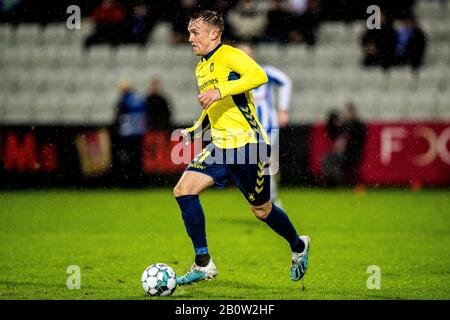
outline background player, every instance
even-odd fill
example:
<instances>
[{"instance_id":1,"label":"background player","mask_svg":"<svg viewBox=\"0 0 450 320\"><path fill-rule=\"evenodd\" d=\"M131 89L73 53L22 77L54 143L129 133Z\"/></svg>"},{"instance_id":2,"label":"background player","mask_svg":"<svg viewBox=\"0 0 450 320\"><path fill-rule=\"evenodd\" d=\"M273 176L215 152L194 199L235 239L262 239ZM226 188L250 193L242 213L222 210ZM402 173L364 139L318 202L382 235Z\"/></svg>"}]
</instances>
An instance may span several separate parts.
<instances>
[{"instance_id":1,"label":"background player","mask_svg":"<svg viewBox=\"0 0 450 320\"><path fill-rule=\"evenodd\" d=\"M181 285L217 276L217 270L209 254L206 238L205 217L199 199L199 194L207 188L214 185L222 189L229 181L233 181L245 196L255 216L265 222L276 232L287 240L292 250L292 261L290 271L290 278L295 281L302 279L307 269L310 241L307 236L299 236L286 213L270 201L270 175L264 175L270 154L270 142L255 113L251 90L267 82L268 78L263 69L243 51L221 43L221 36L223 29L223 18L214 11L203 11L192 15L188 28L190 36L189 40L196 55L202 57L196 69L196 75L200 92L198 99L204 111L195 125L184 132L196 135L207 124L211 126L212 142L189 165L174 189L174 194L180 207L187 232L191 239L195 250L195 262L187 273L176 280ZM262 155L258 152L264 149L269 151ZM250 161L256 153L256 162ZM243 158L245 162L236 161Z\"/></svg>"},{"instance_id":2,"label":"background player","mask_svg":"<svg viewBox=\"0 0 450 320\"><path fill-rule=\"evenodd\" d=\"M289 76L274 66L270 65L261 65L268 77L268 83L256 88L252 92L256 111L258 118L269 137L271 144L271 169L273 169L271 183L271 201L281 208L281 202L278 197L277 186L277 176L273 175L278 172L279 164L279 128L283 128L287 125L289 118L289 111L292 89L292 82ZM249 45L243 44L238 47L255 60L255 55L253 50ZM275 106L275 87L278 87L278 110Z\"/></svg>"}]
</instances>

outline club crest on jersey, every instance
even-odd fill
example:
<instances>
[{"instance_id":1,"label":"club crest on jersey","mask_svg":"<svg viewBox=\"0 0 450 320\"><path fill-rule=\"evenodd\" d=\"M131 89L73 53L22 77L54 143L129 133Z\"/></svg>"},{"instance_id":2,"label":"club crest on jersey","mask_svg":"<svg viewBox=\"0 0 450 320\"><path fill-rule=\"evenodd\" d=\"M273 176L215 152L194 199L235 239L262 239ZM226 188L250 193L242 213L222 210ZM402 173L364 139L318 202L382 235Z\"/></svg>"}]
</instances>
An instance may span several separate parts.
<instances>
[{"instance_id":1,"label":"club crest on jersey","mask_svg":"<svg viewBox=\"0 0 450 320\"><path fill-rule=\"evenodd\" d=\"M214 63L211 63L210 66L210 72L212 73L214 70Z\"/></svg>"}]
</instances>

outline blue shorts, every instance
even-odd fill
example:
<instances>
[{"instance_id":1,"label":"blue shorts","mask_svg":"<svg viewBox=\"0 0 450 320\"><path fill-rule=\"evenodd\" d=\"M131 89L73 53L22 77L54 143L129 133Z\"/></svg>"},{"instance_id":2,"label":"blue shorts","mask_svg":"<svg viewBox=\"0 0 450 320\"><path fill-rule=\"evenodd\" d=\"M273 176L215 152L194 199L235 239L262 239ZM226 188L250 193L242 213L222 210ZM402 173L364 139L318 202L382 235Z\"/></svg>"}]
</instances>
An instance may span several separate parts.
<instances>
[{"instance_id":1,"label":"blue shorts","mask_svg":"<svg viewBox=\"0 0 450 320\"><path fill-rule=\"evenodd\" d=\"M270 200L270 184L269 161L271 151L270 146L264 143L249 143L242 147L233 149L221 149L210 143L203 149L201 153L194 158L185 171L194 171L203 173L211 177L218 188L224 188L230 181L234 182L244 195L249 203L256 206L262 205Z\"/></svg>"}]
</instances>

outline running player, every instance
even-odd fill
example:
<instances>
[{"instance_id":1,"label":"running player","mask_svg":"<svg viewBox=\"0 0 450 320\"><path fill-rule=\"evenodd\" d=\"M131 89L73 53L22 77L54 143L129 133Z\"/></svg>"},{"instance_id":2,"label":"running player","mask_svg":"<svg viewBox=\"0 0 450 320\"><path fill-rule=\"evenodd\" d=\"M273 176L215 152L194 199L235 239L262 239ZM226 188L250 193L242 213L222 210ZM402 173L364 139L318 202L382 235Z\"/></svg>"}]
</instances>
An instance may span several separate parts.
<instances>
[{"instance_id":1,"label":"running player","mask_svg":"<svg viewBox=\"0 0 450 320\"><path fill-rule=\"evenodd\" d=\"M217 269L209 254L206 237L204 213L198 196L201 192L211 186L222 188L231 180L237 185L248 201L252 212L289 243L292 253L290 276L293 281L301 280L307 269L310 241L307 236L299 236L286 213L270 201L270 175L266 175L270 154L270 142L256 115L251 90L267 82L267 75L257 63L241 50L221 43L224 21L218 13L206 10L197 13L192 16L188 26L189 39L195 55L202 57L195 71L200 92L198 99L203 109L201 116L193 126L185 130L185 134L194 135L201 134L206 128L211 127L212 142L191 162L174 188L174 195L180 207L186 230L192 241L195 252L195 262L187 273L176 279L179 285L189 284L201 280L212 278L217 275Z\"/></svg>"}]
</instances>

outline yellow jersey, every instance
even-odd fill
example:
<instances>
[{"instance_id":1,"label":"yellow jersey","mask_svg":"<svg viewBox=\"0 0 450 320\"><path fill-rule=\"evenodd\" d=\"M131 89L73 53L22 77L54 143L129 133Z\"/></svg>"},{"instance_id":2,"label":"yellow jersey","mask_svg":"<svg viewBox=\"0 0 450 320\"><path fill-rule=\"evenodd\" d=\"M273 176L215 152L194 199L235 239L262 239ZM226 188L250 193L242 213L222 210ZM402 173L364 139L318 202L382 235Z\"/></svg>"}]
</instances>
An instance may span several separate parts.
<instances>
[{"instance_id":1,"label":"yellow jersey","mask_svg":"<svg viewBox=\"0 0 450 320\"><path fill-rule=\"evenodd\" d=\"M218 147L224 149L231 148L238 148L249 143L265 142L268 146L270 143L268 137L257 118L251 90L267 82L268 78L265 72L254 60L241 50L228 45L219 44L216 48L200 59L195 71L200 93L210 89L219 89L222 98L215 102L202 112L199 118L192 127L186 129L196 138L211 127L212 142Z\"/></svg>"}]
</instances>

